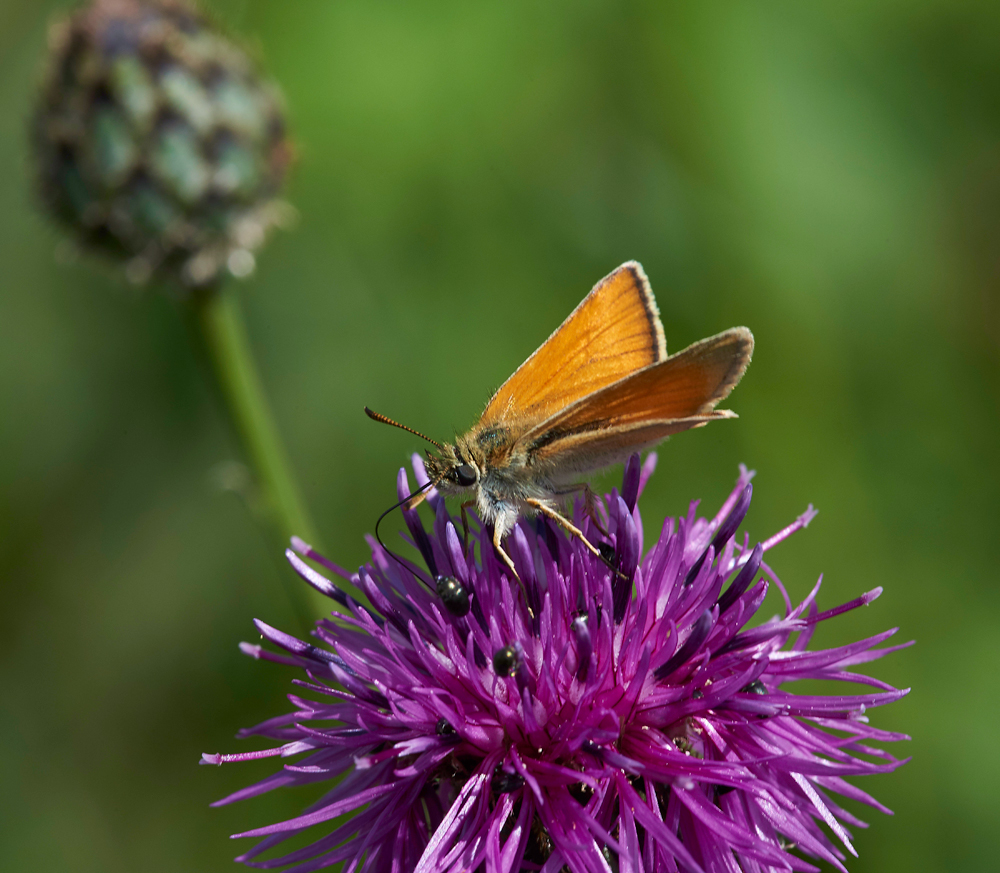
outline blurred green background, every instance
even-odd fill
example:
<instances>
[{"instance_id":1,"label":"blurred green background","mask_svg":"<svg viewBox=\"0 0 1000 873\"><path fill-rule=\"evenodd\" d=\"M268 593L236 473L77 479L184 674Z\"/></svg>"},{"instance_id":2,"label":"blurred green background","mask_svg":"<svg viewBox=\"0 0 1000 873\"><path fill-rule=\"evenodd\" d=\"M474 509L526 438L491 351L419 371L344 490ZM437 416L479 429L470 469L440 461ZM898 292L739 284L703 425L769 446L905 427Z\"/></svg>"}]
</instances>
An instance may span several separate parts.
<instances>
[{"instance_id":1,"label":"blurred green background","mask_svg":"<svg viewBox=\"0 0 1000 873\"><path fill-rule=\"evenodd\" d=\"M742 418L672 440L643 504L655 524L696 496L717 507L743 461L758 469L750 535L768 536L814 502L821 515L770 558L795 597L824 573L823 608L883 584L881 600L826 627L818 643L848 641L897 624L918 645L873 666L873 673L914 693L871 717L881 727L911 733L913 762L895 774L861 781L897 815L866 814L852 871L996 870L1000 619L994 539L1000 517L1000 4L935 0L797 3L423 2L217 0L207 6L255 47L284 87L301 155L288 195L302 213L298 229L275 238L242 293L261 369L328 552L346 567L366 560L363 535L394 498L394 472L419 442L364 418L364 403L442 439L471 424L488 395L606 272L630 257L642 261L657 293L671 349L738 323L751 326L758 342L753 366L730 402ZM211 484L237 450L207 388L175 303L131 288L100 263L61 258L63 237L36 212L24 134L50 17L64 3L5 0L0 5L0 679L0 867L33 871L232 870L230 833L295 813L311 795L280 794L217 811L208 802L273 770L273 763L199 769L201 751L237 751L234 731L285 710L291 673L238 654L255 616L295 631L279 565L238 499Z\"/></svg>"}]
</instances>

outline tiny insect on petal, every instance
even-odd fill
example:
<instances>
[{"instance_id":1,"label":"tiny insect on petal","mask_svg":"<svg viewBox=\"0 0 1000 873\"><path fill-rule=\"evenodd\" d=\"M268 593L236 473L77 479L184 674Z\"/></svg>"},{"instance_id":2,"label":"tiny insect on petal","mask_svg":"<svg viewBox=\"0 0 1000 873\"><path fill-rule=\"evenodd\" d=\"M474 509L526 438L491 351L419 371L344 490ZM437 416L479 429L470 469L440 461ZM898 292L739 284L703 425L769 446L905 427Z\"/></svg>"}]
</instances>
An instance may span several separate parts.
<instances>
[{"instance_id":1,"label":"tiny insect on petal","mask_svg":"<svg viewBox=\"0 0 1000 873\"><path fill-rule=\"evenodd\" d=\"M468 614L471 608L471 602L468 590L453 576L444 576L438 575L436 579L436 590L439 597L449 612L456 617L463 617Z\"/></svg>"}]
</instances>

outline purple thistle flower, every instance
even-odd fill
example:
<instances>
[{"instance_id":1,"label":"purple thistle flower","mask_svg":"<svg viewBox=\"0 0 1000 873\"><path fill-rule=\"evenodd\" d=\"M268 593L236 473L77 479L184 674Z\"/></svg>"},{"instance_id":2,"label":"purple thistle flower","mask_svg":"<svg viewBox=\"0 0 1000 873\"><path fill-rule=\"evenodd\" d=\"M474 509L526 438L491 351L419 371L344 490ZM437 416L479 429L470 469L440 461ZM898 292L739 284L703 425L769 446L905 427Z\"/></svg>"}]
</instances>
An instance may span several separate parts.
<instances>
[{"instance_id":1,"label":"purple thistle flower","mask_svg":"<svg viewBox=\"0 0 1000 873\"><path fill-rule=\"evenodd\" d=\"M866 826L832 799L835 793L890 812L843 777L890 771L904 763L869 742L907 739L869 726L866 711L907 694L851 669L904 646L878 648L896 629L838 648L810 651L807 644L817 623L873 601L881 588L822 613L816 604L819 582L796 608L763 554L813 519L813 508L755 548L734 538L751 502L751 473L742 467L737 486L712 520L698 518L694 502L685 518L666 520L659 538L645 555L637 500L656 463L655 454L642 466L631 457L620 493L613 490L598 507L608 533L603 563L544 520L521 520L507 542L524 587L509 577L491 547L490 534L473 521L480 559L467 549L440 495L430 491L434 530L425 531L415 510L403 513L410 533L432 576L372 542L372 562L351 575L296 539L286 557L305 580L342 606L315 626L316 645L301 642L257 620L258 630L285 655L243 643L247 655L305 669L292 712L240 733L281 742L268 751L202 756L210 764L277 756L297 759L277 773L218 802L222 805L284 786L323 782L325 793L298 818L235 835L264 838L238 859L251 866L305 872L345 861L344 872L421 873L541 871L609 872L816 870L805 858L820 859L843 871L844 849L855 855L847 825ZM871 686L869 693L829 696L792 694L787 684L800 679L838 680ZM747 627L773 584L784 599L784 615ZM262 854L314 827L313 843L263 861ZM371 605L360 602L313 568L314 563L351 584ZM576 522L594 543L603 537L576 506ZM401 500L411 491L402 469L397 483ZM421 486L427 477L416 455L413 469Z\"/></svg>"}]
</instances>

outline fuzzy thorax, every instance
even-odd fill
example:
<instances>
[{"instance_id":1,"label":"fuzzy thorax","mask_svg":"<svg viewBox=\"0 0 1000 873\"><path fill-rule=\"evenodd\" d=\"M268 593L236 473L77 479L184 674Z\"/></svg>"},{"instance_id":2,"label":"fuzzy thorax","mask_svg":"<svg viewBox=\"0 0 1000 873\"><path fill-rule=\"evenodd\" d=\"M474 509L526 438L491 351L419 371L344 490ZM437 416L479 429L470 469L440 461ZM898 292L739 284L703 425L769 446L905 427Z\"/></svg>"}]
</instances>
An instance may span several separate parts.
<instances>
[{"instance_id":1,"label":"fuzzy thorax","mask_svg":"<svg viewBox=\"0 0 1000 873\"><path fill-rule=\"evenodd\" d=\"M498 530L498 539L502 539L513 527L519 515L532 513L528 500L553 501L553 487L547 476L540 476L516 449L516 440L508 428L477 428L457 438L454 444L445 444L437 455L428 451L426 469L429 477L443 495L462 496L474 504L482 520Z\"/></svg>"}]
</instances>

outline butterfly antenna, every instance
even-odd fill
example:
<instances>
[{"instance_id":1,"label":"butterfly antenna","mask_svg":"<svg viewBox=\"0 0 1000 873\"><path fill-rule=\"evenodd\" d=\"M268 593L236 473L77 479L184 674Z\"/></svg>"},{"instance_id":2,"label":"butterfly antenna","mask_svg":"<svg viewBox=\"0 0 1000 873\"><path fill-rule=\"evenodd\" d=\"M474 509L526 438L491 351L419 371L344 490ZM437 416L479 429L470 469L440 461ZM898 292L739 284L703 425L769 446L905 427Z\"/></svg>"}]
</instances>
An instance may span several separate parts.
<instances>
[{"instance_id":1,"label":"butterfly antenna","mask_svg":"<svg viewBox=\"0 0 1000 873\"><path fill-rule=\"evenodd\" d=\"M364 410L368 417L375 421L390 425L404 430L421 438L434 445L440 450L444 451L444 446L438 442L411 428L397 422L381 414L376 412L365 406Z\"/></svg>"}]
</instances>

